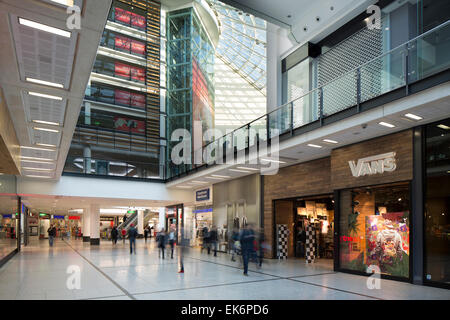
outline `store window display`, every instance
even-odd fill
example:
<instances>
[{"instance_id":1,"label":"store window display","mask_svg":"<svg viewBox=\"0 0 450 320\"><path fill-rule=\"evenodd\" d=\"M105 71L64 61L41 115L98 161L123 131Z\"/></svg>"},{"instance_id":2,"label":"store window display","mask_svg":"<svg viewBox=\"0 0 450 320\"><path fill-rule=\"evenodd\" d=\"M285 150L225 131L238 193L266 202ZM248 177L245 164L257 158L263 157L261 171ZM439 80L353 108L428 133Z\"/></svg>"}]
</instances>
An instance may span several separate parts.
<instances>
[{"instance_id":1,"label":"store window display","mask_svg":"<svg viewBox=\"0 0 450 320\"><path fill-rule=\"evenodd\" d=\"M397 184L388 186L368 187L341 191L340 241L340 265L342 269L365 272L369 266L377 266L382 274L405 278L409 278L409 262L410 250L409 246L410 214L409 184Z\"/></svg>"}]
</instances>

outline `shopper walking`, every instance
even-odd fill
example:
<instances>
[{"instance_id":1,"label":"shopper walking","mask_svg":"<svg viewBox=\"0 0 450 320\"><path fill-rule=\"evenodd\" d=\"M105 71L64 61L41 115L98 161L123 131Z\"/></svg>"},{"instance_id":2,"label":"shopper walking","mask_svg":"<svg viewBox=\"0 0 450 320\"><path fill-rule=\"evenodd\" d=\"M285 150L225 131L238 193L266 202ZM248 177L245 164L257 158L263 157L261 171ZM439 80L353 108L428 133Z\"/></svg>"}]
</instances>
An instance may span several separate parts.
<instances>
[{"instance_id":1,"label":"shopper walking","mask_svg":"<svg viewBox=\"0 0 450 320\"><path fill-rule=\"evenodd\" d=\"M239 238L239 232L238 228L234 227L232 233L231 237L232 255L231 260L234 261L235 261L235 254L237 255L238 248L240 247Z\"/></svg>"},{"instance_id":2,"label":"shopper walking","mask_svg":"<svg viewBox=\"0 0 450 320\"><path fill-rule=\"evenodd\" d=\"M130 254L132 254L133 252L133 248L134 246L134 254L136 254L136 238L138 234L137 230L134 226L134 224L131 224L129 229L128 232L128 236L130 244Z\"/></svg>"},{"instance_id":3,"label":"shopper walking","mask_svg":"<svg viewBox=\"0 0 450 320\"><path fill-rule=\"evenodd\" d=\"M202 229L203 241L201 251L202 254L203 249L207 249L209 254L209 240L210 234L208 229L206 226Z\"/></svg>"},{"instance_id":4,"label":"shopper walking","mask_svg":"<svg viewBox=\"0 0 450 320\"><path fill-rule=\"evenodd\" d=\"M171 250L171 259L173 259L173 255L175 242L175 229L172 225L168 236L169 240L169 242Z\"/></svg>"},{"instance_id":5,"label":"shopper walking","mask_svg":"<svg viewBox=\"0 0 450 320\"><path fill-rule=\"evenodd\" d=\"M56 235L56 229L53 225L52 223L47 231L49 238L49 243L50 247L53 247L54 238Z\"/></svg>"},{"instance_id":6,"label":"shopper walking","mask_svg":"<svg viewBox=\"0 0 450 320\"><path fill-rule=\"evenodd\" d=\"M209 237L210 246L208 248L208 254L210 254L210 250L212 246L214 250L214 255L216 258L217 254L218 239L218 235L216 226L212 226Z\"/></svg>"},{"instance_id":7,"label":"shopper walking","mask_svg":"<svg viewBox=\"0 0 450 320\"><path fill-rule=\"evenodd\" d=\"M118 231L116 226L113 226L111 233L111 237L113 245L117 244L118 234L119 236Z\"/></svg>"},{"instance_id":8,"label":"shopper walking","mask_svg":"<svg viewBox=\"0 0 450 320\"><path fill-rule=\"evenodd\" d=\"M121 231L121 235L123 240L123 244L125 244L125 241L127 232L124 227Z\"/></svg>"},{"instance_id":9,"label":"shopper walking","mask_svg":"<svg viewBox=\"0 0 450 320\"><path fill-rule=\"evenodd\" d=\"M159 233L157 235L156 240L158 244L159 252L159 256L161 259L161 252L162 254L162 259L164 259L164 253L166 242L166 235L163 228L161 228Z\"/></svg>"},{"instance_id":10,"label":"shopper walking","mask_svg":"<svg viewBox=\"0 0 450 320\"><path fill-rule=\"evenodd\" d=\"M147 243L147 239L149 234L149 231L148 226L144 229L144 233L145 243Z\"/></svg>"},{"instance_id":11,"label":"shopper walking","mask_svg":"<svg viewBox=\"0 0 450 320\"><path fill-rule=\"evenodd\" d=\"M250 256L253 254L254 246L255 234L251 225L244 225L244 227L240 235L240 239L242 254L244 269L244 275L248 277L248 264Z\"/></svg>"}]
</instances>

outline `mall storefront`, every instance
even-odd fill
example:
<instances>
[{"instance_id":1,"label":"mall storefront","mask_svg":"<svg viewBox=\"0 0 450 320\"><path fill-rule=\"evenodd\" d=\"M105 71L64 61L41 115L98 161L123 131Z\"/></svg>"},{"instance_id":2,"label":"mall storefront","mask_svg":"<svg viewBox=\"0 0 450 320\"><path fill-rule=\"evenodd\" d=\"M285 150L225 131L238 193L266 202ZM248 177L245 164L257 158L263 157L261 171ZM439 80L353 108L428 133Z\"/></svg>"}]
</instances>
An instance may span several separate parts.
<instances>
[{"instance_id":1,"label":"mall storefront","mask_svg":"<svg viewBox=\"0 0 450 320\"><path fill-rule=\"evenodd\" d=\"M303 253L298 248L298 229L308 224L315 226L316 236L315 256L321 259L332 258L335 271L366 275L372 270L379 271L384 278L450 288L450 118L436 123L357 143L332 150L330 157L320 159L280 169L277 175L264 177L264 225L266 239L272 241L272 252L266 252L267 257L278 258L279 224L287 227L287 258L301 257Z\"/></svg>"}]
</instances>

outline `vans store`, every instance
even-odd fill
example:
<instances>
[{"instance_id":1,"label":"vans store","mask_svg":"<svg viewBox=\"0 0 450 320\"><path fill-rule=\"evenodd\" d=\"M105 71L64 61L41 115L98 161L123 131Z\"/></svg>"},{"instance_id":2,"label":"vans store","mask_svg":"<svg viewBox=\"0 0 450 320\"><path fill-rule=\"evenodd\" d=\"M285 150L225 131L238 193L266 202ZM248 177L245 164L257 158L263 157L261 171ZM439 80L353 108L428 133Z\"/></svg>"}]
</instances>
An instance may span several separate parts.
<instances>
[{"instance_id":1,"label":"vans store","mask_svg":"<svg viewBox=\"0 0 450 320\"><path fill-rule=\"evenodd\" d=\"M336 271L366 275L373 270L381 272L383 278L450 288L450 118L442 121L332 150L330 157L320 159L280 169L277 175L264 177L264 225L266 239L272 241L272 252L265 253L271 258L303 258L314 252L314 262L332 263ZM313 245L305 244L305 230L307 237L313 235Z\"/></svg>"}]
</instances>

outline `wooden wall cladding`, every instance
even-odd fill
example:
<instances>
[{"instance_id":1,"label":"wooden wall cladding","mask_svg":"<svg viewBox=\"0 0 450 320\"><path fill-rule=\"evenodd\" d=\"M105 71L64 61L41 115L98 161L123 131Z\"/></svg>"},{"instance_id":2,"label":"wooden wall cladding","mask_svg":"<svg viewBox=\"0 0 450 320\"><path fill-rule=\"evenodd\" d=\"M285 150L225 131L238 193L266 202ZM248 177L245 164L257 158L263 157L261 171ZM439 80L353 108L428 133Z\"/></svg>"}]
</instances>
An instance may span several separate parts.
<instances>
[{"instance_id":1,"label":"wooden wall cladding","mask_svg":"<svg viewBox=\"0 0 450 320\"><path fill-rule=\"evenodd\" d=\"M331 156L331 183L334 190L396 182L412 180L413 176L413 143L412 145L413 135L412 130L408 130L402 132L366 141L345 147L333 150ZM354 177L350 168L349 161L353 161L357 163L359 159L383 154L391 152L395 152L395 158L396 168L394 171Z\"/></svg>"},{"instance_id":2,"label":"wooden wall cladding","mask_svg":"<svg viewBox=\"0 0 450 320\"><path fill-rule=\"evenodd\" d=\"M2 88L0 88L0 173L14 175L20 175L21 170L20 161L20 152L19 143L17 138L12 120L10 116L8 108L4 97Z\"/></svg>"},{"instance_id":3,"label":"wooden wall cladding","mask_svg":"<svg viewBox=\"0 0 450 320\"><path fill-rule=\"evenodd\" d=\"M315 195L328 194L333 192L330 179L331 161L329 157L279 169L278 175L268 175L264 176L264 219L263 223L265 235L265 239L273 246L273 242L275 238L274 232L273 209L273 200ZM276 252L266 253L267 258L275 257Z\"/></svg>"}]
</instances>

